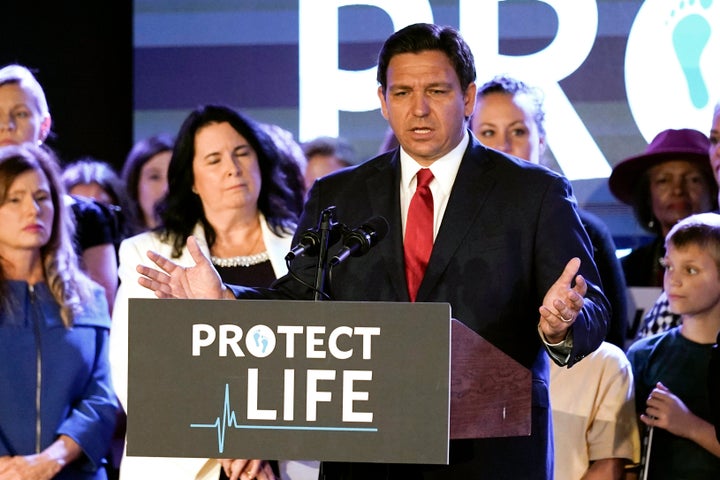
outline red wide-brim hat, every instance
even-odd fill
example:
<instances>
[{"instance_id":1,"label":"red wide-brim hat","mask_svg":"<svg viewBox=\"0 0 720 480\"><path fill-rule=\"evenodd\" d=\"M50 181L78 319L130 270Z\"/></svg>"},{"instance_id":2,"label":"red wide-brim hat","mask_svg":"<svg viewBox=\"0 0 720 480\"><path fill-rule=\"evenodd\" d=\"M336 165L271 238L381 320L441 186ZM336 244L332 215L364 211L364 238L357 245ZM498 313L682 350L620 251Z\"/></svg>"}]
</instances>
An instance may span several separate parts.
<instances>
[{"instance_id":1,"label":"red wide-brim hat","mask_svg":"<svg viewBox=\"0 0 720 480\"><path fill-rule=\"evenodd\" d=\"M608 181L610 191L621 201L630 205L634 204L633 193L643 174L649 169L666 161L681 160L697 163L701 170L708 174L710 178L714 178L710 164L709 157L710 142L706 135L699 131L691 129L668 129L659 133L648 146L643 154L627 158L614 166Z\"/></svg>"}]
</instances>

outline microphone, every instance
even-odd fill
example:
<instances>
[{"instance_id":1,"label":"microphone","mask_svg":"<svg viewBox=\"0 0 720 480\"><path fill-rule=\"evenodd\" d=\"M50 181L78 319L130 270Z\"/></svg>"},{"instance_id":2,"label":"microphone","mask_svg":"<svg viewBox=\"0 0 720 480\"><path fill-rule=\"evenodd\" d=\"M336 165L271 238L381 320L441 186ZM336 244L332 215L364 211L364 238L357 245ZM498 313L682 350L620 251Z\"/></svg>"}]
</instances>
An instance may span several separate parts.
<instances>
[{"instance_id":1,"label":"microphone","mask_svg":"<svg viewBox=\"0 0 720 480\"><path fill-rule=\"evenodd\" d=\"M350 256L360 256L365 254L374 246L383 239L389 230L389 225L386 219L381 216L375 216L368 220L363 224L355 229L344 235L344 245L336 255L331 258L329 265L334 266L344 261Z\"/></svg>"},{"instance_id":2,"label":"microphone","mask_svg":"<svg viewBox=\"0 0 720 480\"><path fill-rule=\"evenodd\" d=\"M318 248L320 243L320 235L315 229L308 229L301 235L299 242L289 251L284 260L289 261L307 252L310 254Z\"/></svg>"},{"instance_id":3,"label":"microphone","mask_svg":"<svg viewBox=\"0 0 720 480\"><path fill-rule=\"evenodd\" d=\"M285 261L290 261L299 256L304 254L308 256L317 255L321 246L323 233L328 230L329 234L327 241L329 246L337 242L340 238L342 231L342 225L333 220L335 206L326 209L322 212L318 227L309 229L303 232L297 245L295 245L285 257Z\"/></svg>"}]
</instances>

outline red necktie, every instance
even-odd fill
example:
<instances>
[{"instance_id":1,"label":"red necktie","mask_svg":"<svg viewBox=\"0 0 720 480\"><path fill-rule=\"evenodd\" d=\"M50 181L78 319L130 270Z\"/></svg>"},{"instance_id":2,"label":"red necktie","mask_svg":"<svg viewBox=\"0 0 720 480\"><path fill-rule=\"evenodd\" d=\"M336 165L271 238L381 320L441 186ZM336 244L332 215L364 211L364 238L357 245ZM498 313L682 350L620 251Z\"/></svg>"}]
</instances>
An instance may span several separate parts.
<instances>
[{"instance_id":1,"label":"red necktie","mask_svg":"<svg viewBox=\"0 0 720 480\"><path fill-rule=\"evenodd\" d=\"M407 217L404 244L407 283L410 300L414 302L429 260L433 245L433 198L429 185L434 177L430 169L424 168L417 172L417 187L410 203Z\"/></svg>"}]
</instances>

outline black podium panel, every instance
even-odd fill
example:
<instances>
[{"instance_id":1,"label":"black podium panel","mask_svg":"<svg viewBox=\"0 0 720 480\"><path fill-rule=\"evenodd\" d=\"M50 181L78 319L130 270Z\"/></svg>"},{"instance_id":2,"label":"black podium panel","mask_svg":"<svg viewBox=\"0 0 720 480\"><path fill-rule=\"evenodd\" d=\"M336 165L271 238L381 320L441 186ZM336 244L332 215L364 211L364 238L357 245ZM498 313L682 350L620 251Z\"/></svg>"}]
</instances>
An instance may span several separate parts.
<instances>
[{"instance_id":1,"label":"black podium panel","mask_svg":"<svg viewBox=\"0 0 720 480\"><path fill-rule=\"evenodd\" d=\"M182 457L313 459L339 461L447 464L450 412L450 305L437 303L327 302L291 301L234 301L130 299L127 451L129 455Z\"/></svg>"}]
</instances>

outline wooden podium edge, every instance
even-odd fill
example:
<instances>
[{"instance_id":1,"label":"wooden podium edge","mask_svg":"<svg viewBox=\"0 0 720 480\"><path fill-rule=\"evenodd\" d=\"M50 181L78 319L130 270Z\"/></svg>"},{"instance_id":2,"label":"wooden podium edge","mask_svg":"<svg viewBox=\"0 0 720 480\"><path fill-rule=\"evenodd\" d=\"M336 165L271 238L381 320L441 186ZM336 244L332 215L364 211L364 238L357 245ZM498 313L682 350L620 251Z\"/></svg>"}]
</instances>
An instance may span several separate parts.
<instances>
[{"instance_id":1,"label":"wooden podium edge","mask_svg":"<svg viewBox=\"0 0 720 480\"><path fill-rule=\"evenodd\" d=\"M462 439L519 436L529 436L531 431L531 405L532 383L530 371L456 319L452 319L451 332L450 439Z\"/></svg>"}]
</instances>

